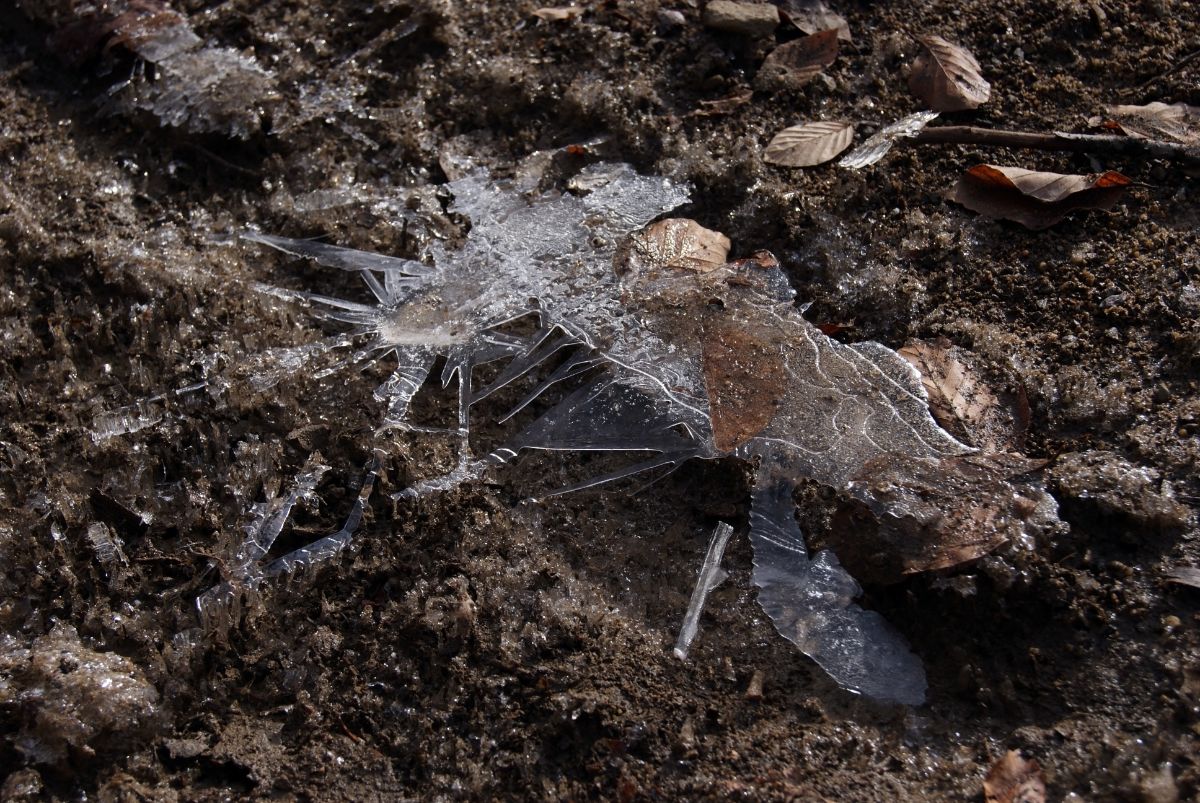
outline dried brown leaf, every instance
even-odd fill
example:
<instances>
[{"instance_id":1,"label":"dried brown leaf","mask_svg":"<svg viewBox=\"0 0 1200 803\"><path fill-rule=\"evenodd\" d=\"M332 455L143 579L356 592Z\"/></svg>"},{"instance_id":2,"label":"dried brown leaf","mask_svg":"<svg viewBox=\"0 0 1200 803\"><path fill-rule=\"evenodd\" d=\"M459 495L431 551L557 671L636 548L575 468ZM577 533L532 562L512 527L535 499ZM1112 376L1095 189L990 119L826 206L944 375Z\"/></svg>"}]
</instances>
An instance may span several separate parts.
<instances>
[{"instance_id":1,"label":"dried brown leaf","mask_svg":"<svg viewBox=\"0 0 1200 803\"><path fill-rule=\"evenodd\" d=\"M913 341L897 351L920 373L923 386L929 398L930 409L938 423L957 437L987 452L999 452L1021 448L1029 419L1028 401L1020 389L1015 393L998 393L988 386L974 366L977 361L974 355L941 338L935 341Z\"/></svg>"},{"instance_id":2,"label":"dried brown leaf","mask_svg":"<svg viewBox=\"0 0 1200 803\"><path fill-rule=\"evenodd\" d=\"M584 7L572 6L564 6L560 7L545 7L537 9L532 12L535 17L545 21L564 21L574 19L583 15L585 11Z\"/></svg>"},{"instance_id":3,"label":"dried brown leaf","mask_svg":"<svg viewBox=\"0 0 1200 803\"><path fill-rule=\"evenodd\" d=\"M807 167L822 164L835 158L852 143L854 132L853 124L842 121L820 121L793 126L780 131L767 146L764 153L764 160L770 163L792 167Z\"/></svg>"},{"instance_id":4,"label":"dried brown leaf","mask_svg":"<svg viewBox=\"0 0 1200 803\"><path fill-rule=\"evenodd\" d=\"M1166 578L1168 582L1200 589L1200 568L1184 566L1177 566L1166 572Z\"/></svg>"},{"instance_id":5,"label":"dried brown leaf","mask_svg":"<svg viewBox=\"0 0 1200 803\"><path fill-rule=\"evenodd\" d=\"M781 86L793 88L802 86L813 79L835 60L838 54L838 38L836 30L825 30L792 41L779 46L768 55L756 77L756 85L766 89Z\"/></svg>"},{"instance_id":6,"label":"dried brown leaf","mask_svg":"<svg viewBox=\"0 0 1200 803\"><path fill-rule=\"evenodd\" d=\"M914 62L909 81L910 90L931 109L941 112L950 112L976 108L990 98L990 84L980 75L980 65L969 51L936 35L925 35L917 38L925 49Z\"/></svg>"},{"instance_id":7,"label":"dried brown leaf","mask_svg":"<svg viewBox=\"0 0 1200 803\"><path fill-rule=\"evenodd\" d=\"M702 360L715 444L722 452L730 452L759 434L770 422L776 413L778 402L785 392L787 374L782 353L778 345L769 334L756 332L752 327L719 314L706 321L703 331Z\"/></svg>"},{"instance_id":8,"label":"dried brown leaf","mask_svg":"<svg viewBox=\"0 0 1200 803\"><path fill-rule=\"evenodd\" d=\"M1045 803L1046 795L1045 783L1040 765L1036 759L1025 760L1018 751L1011 750L994 763L983 782L983 787L986 803Z\"/></svg>"},{"instance_id":9,"label":"dried brown leaf","mask_svg":"<svg viewBox=\"0 0 1200 803\"><path fill-rule=\"evenodd\" d=\"M1015 221L1030 229L1039 230L1054 225L1072 211L1084 209L1108 210L1112 208L1132 182L1129 178L1115 171L1088 175L1062 174L1027 170L1022 168L987 165L977 165L966 172L948 194L949 199L987 217Z\"/></svg>"},{"instance_id":10,"label":"dried brown leaf","mask_svg":"<svg viewBox=\"0 0 1200 803\"><path fill-rule=\"evenodd\" d=\"M1106 111L1128 135L1151 139L1163 139L1187 145L1200 144L1200 108L1182 103L1169 104L1154 102L1144 105L1119 105L1106 107Z\"/></svg>"},{"instance_id":11,"label":"dried brown leaf","mask_svg":"<svg viewBox=\"0 0 1200 803\"><path fill-rule=\"evenodd\" d=\"M1013 478L1042 468L1046 463L1012 453L966 455L935 460L913 460L901 455L887 454L866 462L848 485L851 497L839 507L827 532L814 534L812 548L831 548L850 573L861 581L884 584L896 582L911 574L946 569L979 559L1012 540L1025 537L1025 523L1037 514L1044 493L1033 485L1015 496Z\"/></svg>"},{"instance_id":12,"label":"dried brown leaf","mask_svg":"<svg viewBox=\"0 0 1200 803\"><path fill-rule=\"evenodd\" d=\"M618 274L626 275L631 274L649 276L667 269L684 270L702 273L713 271L725 264L731 245L729 238L719 232L705 228L692 219L669 218L651 224L641 231L633 234L614 257L614 268Z\"/></svg>"},{"instance_id":13,"label":"dried brown leaf","mask_svg":"<svg viewBox=\"0 0 1200 803\"><path fill-rule=\"evenodd\" d=\"M784 0L777 3L780 15L803 33L812 34L827 30L837 30L838 39L849 43L853 41L847 22L844 17L831 10L823 0Z\"/></svg>"}]
</instances>

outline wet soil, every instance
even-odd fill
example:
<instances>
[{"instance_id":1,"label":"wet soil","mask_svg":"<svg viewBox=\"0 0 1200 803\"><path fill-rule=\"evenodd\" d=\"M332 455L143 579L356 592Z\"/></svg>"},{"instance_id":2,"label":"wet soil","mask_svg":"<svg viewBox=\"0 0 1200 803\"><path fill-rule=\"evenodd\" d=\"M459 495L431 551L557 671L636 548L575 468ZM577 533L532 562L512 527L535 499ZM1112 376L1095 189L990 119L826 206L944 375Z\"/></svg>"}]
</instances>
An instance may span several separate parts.
<instances>
[{"instance_id":1,"label":"wet soil","mask_svg":"<svg viewBox=\"0 0 1200 803\"><path fill-rule=\"evenodd\" d=\"M486 798L978 799L986 768L1009 747L1026 751L1044 766L1052 799L1172 801L1200 795L1200 589L1167 581L1173 567L1200 565L1196 527L1200 268L1196 179L1169 163L951 146L902 147L868 171L772 168L761 149L779 128L810 119L850 118L861 136L918 108L903 80L919 32L932 31L972 49L994 89L990 103L948 121L1035 131L1079 130L1108 103L1200 102L1196 62L1172 69L1200 44L1200 21L1184 1L840 3L855 38L823 76L801 87L754 88L756 72L772 46L800 35L784 24L762 41L704 28L698 3L587 2L582 17L542 21L522 2L187 2L180 6L201 38L250 53L274 75L277 97L244 99L261 114L261 129L245 140L163 127L149 114L114 112L105 92L135 66L115 51L75 66L48 26L0 4L0 754L0 798L132 800ZM1025 453L1052 461L1046 474L1071 530L1030 553L867 590L868 602L902 630L929 669L929 704L915 709L878 706L840 690L776 634L754 603L744 538L730 546L731 579L713 594L688 663L670 650L713 524L728 519L745 532L748 468L728 460L693 464L637 494L627 488L527 501L588 468L573 459L528 458L492 478L413 505L376 495L355 548L318 572L265 590L225 634L201 630L193 604L239 541L250 505L286 486L315 451L333 469L281 539L282 549L336 530L353 501L379 414L371 377L293 377L269 390L179 396L152 426L108 440L92 438L96 414L196 382L206 362L314 340L319 327L256 290L257 282L334 294L356 293L348 279L228 239L243 227L416 257L429 230L405 225L397 187L437 186L464 155L502 174L535 150L569 148L692 182L691 218L731 236L735 258L768 248L780 258L814 322L847 325L837 337L899 345L942 335L1023 386L1033 412ZM982 161L1076 174L1116 168L1140 183L1113 211L1078 213L1044 233L979 218L942 198L960 171ZM380 483L389 494L446 463L449 447L435 436L395 436ZM117 672L157 709L115 705L125 686L92 688L80 672ZM750 101L715 116L704 102L751 92ZM432 388L426 413L444 409ZM822 490L800 500L820 509Z\"/></svg>"}]
</instances>

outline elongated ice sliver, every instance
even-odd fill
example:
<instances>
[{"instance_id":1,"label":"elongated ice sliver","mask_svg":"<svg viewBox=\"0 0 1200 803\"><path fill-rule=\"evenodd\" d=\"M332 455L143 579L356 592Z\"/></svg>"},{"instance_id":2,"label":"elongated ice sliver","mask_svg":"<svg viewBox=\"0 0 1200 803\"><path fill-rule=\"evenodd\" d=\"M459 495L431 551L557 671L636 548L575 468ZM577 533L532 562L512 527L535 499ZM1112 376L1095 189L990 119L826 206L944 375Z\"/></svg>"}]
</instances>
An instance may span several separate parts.
<instances>
[{"instance_id":1,"label":"elongated ice sliver","mask_svg":"<svg viewBox=\"0 0 1200 803\"><path fill-rule=\"evenodd\" d=\"M732 525L722 522L714 529L700 573L692 594L682 627L674 648L674 655L681 660L686 660L689 650L698 630L699 620L709 593L725 579L725 573L721 568L721 562L729 539L733 532Z\"/></svg>"}]
</instances>

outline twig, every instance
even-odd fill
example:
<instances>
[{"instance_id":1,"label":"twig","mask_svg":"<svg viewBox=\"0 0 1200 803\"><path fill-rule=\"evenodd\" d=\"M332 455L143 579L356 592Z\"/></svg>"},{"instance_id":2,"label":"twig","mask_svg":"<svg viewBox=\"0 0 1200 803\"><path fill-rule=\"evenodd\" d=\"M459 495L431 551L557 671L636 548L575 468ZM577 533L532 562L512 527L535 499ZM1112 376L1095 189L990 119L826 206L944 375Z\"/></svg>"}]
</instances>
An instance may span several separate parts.
<instances>
[{"instance_id":1,"label":"twig","mask_svg":"<svg viewBox=\"0 0 1200 803\"><path fill-rule=\"evenodd\" d=\"M1181 59L1168 69L1161 73L1150 77L1136 88L1143 89L1155 81L1170 75L1188 65L1200 57L1200 50L1196 50Z\"/></svg>"},{"instance_id":2,"label":"twig","mask_svg":"<svg viewBox=\"0 0 1200 803\"><path fill-rule=\"evenodd\" d=\"M897 139L896 145L927 144L956 144L987 145L1108 155L1140 156L1168 160L1191 166L1200 166L1200 147L1154 140L1112 135L1071 134L1058 132L1048 134L979 128L966 126L944 126L924 129L914 137Z\"/></svg>"}]
</instances>

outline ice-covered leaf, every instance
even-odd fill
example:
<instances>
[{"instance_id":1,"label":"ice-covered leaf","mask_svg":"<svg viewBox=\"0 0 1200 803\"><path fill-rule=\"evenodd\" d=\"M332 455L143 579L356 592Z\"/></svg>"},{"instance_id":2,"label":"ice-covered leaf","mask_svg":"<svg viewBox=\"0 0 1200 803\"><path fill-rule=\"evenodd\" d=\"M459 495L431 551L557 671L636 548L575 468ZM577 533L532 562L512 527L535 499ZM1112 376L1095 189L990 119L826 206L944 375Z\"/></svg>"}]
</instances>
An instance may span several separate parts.
<instances>
[{"instance_id":1,"label":"ice-covered leaf","mask_svg":"<svg viewBox=\"0 0 1200 803\"><path fill-rule=\"evenodd\" d=\"M1153 102L1145 105L1118 105L1106 107L1106 111L1128 135L1152 139L1162 139L1189 145L1200 143L1200 108L1183 103L1168 104L1160 102Z\"/></svg>"},{"instance_id":2,"label":"ice-covered leaf","mask_svg":"<svg viewBox=\"0 0 1200 803\"><path fill-rule=\"evenodd\" d=\"M838 35L836 30L824 30L783 44L773 50L765 60L756 78L756 85L762 88L781 86L795 88L806 84L818 75L837 58L838 50Z\"/></svg>"},{"instance_id":3,"label":"ice-covered leaf","mask_svg":"<svg viewBox=\"0 0 1200 803\"><path fill-rule=\"evenodd\" d=\"M916 137L926 125L940 115L937 111L921 111L907 116L885 127L870 137L858 147L839 161L838 165L845 168L860 169L877 163L889 152L897 139Z\"/></svg>"},{"instance_id":4,"label":"ice-covered leaf","mask_svg":"<svg viewBox=\"0 0 1200 803\"><path fill-rule=\"evenodd\" d=\"M977 108L990 98L990 84L980 75L980 65L969 51L938 36L930 34L917 38L925 50L914 61L909 80L909 89L931 109L940 112L951 112Z\"/></svg>"},{"instance_id":5,"label":"ice-covered leaf","mask_svg":"<svg viewBox=\"0 0 1200 803\"><path fill-rule=\"evenodd\" d=\"M1045 462L1007 454L979 454L915 460L898 454L887 454L866 462L848 484L849 500L841 506L822 544L834 550L848 569L863 582L891 583L915 573L945 569L979 558L1014 540L1028 547L1047 526L1053 526L1058 508L1035 480L1022 477L1042 467Z\"/></svg>"},{"instance_id":6,"label":"ice-covered leaf","mask_svg":"<svg viewBox=\"0 0 1200 803\"><path fill-rule=\"evenodd\" d=\"M1039 762L1035 759L1025 759L1018 751L1010 750L993 764L983 782L983 790L986 803L1045 803L1046 797L1045 781Z\"/></svg>"},{"instance_id":7,"label":"ice-covered leaf","mask_svg":"<svg viewBox=\"0 0 1200 803\"><path fill-rule=\"evenodd\" d=\"M836 30L839 40L853 42L848 25L844 17L830 9L824 0L780 0L777 4L781 16L805 34L813 34L827 30Z\"/></svg>"},{"instance_id":8,"label":"ice-covered leaf","mask_svg":"<svg viewBox=\"0 0 1200 803\"><path fill-rule=\"evenodd\" d=\"M1034 230L1047 228L1062 220L1072 211L1090 209L1107 210L1112 208L1132 183L1129 178L1115 171L1085 175L1033 171L1016 167L978 165L965 172L948 195L950 199L987 217L1010 220Z\"/></svg>"},{"instance_id":9,"label":"ice-covered leaf","mask_svg":"<svg viewBox=\"0 0 1200 803\"><path fill-rule=\"evenodd\" d=\"M940 425L965 441L987 452L996 452L1020 447L1029 419L1028 403L1021 392L1002 395L990 388L972 365L976 361L972 353L953 345L943 338L935 341L913 341L897 351L919 371L934 416Z\"/></svg>"},{"instance_id":10,"label":"ice-covered leaf","mask_svg":"<svg viewBox=\"0 0 1200 803\"><path fill-rule=\"evenodd\" d=\"M761 433L776 414L778 405L786 390L783 356L777 343L772 341L771 332L720 316L714 316L705 324L702 358L714 443L720 452L731 452Z\"/></svg>"},{"instance_id":11,"label":"ice-covered leaf","mask_svg":"<svg viewBox=\"0 0 1200 803\"><path fill-rule=\"evenodd\" d=\"M668 269L690 270L702 273L711 271L724 264L731 246L729 238L719 232L705 228L692 219L671 218L656 222L634 234L618 252L614 262L614 269L619 275L642 274Z\"/></svg>"},{"instance_id":12,"label":"ice-covered leaf","mask_svg":"<svg viewBox=\"0 0 1200 803\"><path fill-rule=\"evenodd\" d=\"M847 148L853 140L854 128L852 123L836 121L819 121L790 127L778 132L768 145L764 153L764 160L770 163L793 167L815 166L830 161Z\"/></svg>"}]
</instances>

